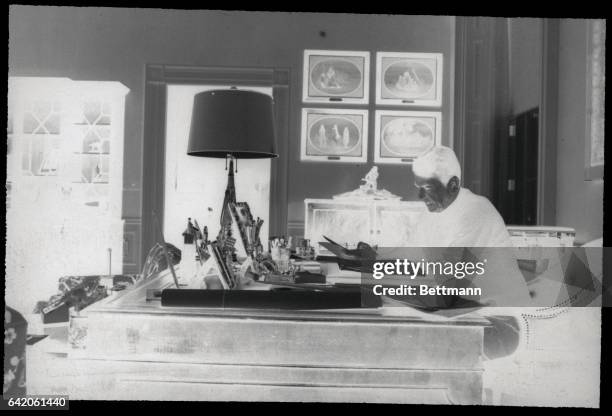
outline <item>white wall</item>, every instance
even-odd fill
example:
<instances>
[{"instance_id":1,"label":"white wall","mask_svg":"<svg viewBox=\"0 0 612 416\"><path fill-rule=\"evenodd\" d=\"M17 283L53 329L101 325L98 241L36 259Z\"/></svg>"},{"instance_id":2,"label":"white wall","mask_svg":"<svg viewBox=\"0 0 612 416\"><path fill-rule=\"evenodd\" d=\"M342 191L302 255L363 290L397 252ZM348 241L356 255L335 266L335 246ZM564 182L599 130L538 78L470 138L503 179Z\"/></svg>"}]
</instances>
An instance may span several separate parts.
<instances>
[{"instance_id":1,"label":"white wall","mask_svg":"<svg viewBox=\"0 0 612 416\"><path fill-rule=\"evenodd\" d=\"M188 217L195 218L201 227L208 226L210 240L214 240L219 230L221 207L227 182L226 159L221 159L187 156L187 148L194 94L213 89L226 89L230 87L191 85L169 85L167 92L165 185L164 230L164 239L182 250L183 242L182 233L186 227ZM235 175L236 196L238 202L248 201L253 216L262 218L264 222L260 236L264 247L268 238L270 187L270 159L256 159L250 160L240 159L238 163L238 171ZM272 95L272 89L252 87L246 89Z\"/></svg>"}]
</instances>

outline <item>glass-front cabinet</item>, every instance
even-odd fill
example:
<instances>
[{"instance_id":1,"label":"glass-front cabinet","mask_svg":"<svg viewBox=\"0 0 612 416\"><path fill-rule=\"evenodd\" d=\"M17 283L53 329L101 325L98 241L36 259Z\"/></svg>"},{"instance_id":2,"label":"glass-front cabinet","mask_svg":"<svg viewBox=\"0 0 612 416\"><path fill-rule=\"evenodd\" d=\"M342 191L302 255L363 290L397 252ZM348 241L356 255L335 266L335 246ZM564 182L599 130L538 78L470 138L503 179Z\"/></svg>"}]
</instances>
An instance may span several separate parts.
<instances>
[{"instance_id":1,"label":"glass-front cabinet","mask_svg":"<svg viewBox=\"0 0 612 416\"><path fill-rule=\"evenodd\" d=\"M122 273L123 222L121 218L123 178L124 108L125 97L129 90L119 82L76 81L66 78L10 77L9 81L7 135L7 253L6 258L7 292L13 291L24 299L23 310L31 309L32 301L45 299L56 291L58 277L69 275Z\"/></svg>"}]
</instances>

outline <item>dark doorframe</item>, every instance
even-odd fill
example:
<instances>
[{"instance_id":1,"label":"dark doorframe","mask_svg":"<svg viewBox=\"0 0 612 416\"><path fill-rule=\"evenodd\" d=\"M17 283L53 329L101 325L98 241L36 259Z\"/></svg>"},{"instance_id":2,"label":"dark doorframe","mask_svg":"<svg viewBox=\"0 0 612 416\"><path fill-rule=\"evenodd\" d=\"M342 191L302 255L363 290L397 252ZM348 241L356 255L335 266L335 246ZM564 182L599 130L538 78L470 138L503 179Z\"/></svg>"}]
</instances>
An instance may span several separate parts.
<instances>
[{"instance_id":1,"label":"dark doorframe","mask_svg":"<svg viewBox=\"0 0 612 416\"><path fill-rule=\"evenodd\" d=\"M461 164L463 186L494 201L496 188L494 170L494 158L496 147L496 139L502 132L500 126L505 126L501 119L507 113L508 101L508 75L506 23L505 18L475 17L462 17L456 17L455 50L455 65L454 148Z\"/></svg>"},{"instance_id":2,"label":"dark doorframe","mask_svg":"<svg viewBox=\"0 0 612 416\"><path fill-rule=\"evenodd\" d=\"M559 24L559 20L543 18L542 23L542 49L540 105L538 155L537 208L537 225L556 225L557 151L558 94L559 88L558 82Z\"/></svg>"},{"instance_id":3,"label":"dark doorframe","mask_svg":"<svg viewBox=\"0 0 612 416\"><path fill-rule=\"evenodd\" d=\"M511 117L508 107L509 81L508 63L504 61L508 52L507 35L504 31L505 18L472 17L456 17L455 69L455 92L454 147L462 166L464 185L490 198L495 205L504 204L503 188L507 185L501 176L494 171L500 167L491 161L506 157L499 152L505 152L503 141L507 139L509 121ZM537 210L536 225L556 225L557 119L559 25L558 19L542 19L542 51L540 89L537 180Z\"/></svg>"},{"instance_id":4,"label":"dark doorframe","mask_svg":"<svg viewBox=\"0 0 612 416\"><path fill-rule=\"evenodd\" d=\"M146 68L145 81L143 158L141 265L153 245L159 241L153 221L153 212L157 213L158 218L163 222L164 214L165 142L167 95L167 86L171 84L253 86L272 87L273 93L277 146L279 157L271 160L270 197L270 235L286 235L288 198L287 194L289 106L290 93L289 89L290 73L289 69L228 67L202 67L156 64L147 64Z\"/></svg>"}]
</instances>

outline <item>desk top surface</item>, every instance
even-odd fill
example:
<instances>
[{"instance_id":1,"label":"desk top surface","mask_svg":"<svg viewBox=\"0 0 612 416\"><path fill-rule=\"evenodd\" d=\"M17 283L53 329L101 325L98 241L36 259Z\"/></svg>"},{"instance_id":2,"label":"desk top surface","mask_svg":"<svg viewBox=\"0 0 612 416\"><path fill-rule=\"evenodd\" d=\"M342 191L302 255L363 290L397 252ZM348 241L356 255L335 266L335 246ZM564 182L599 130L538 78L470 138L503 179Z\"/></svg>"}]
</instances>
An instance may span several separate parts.
<instances>
[{"instance_id":1,"label":"desk top surface","mask_svg":"<svg viewBox=\"0 0 612 416\"><path fill-rule=\"evenodd\" d=\"M182 307L162 307L160 300L147 300L147 291L175 287L170 272L166 271L153 278L138 283L133 287L118 293L90 306L80 313L85 316L92 314L111 313L188 316L218 318L311 321L324 321L378 323L413 323L447 325L462 325L485 326L490 323L477 313L468 313L452 317L445 316L443 310L439 313L427 313L411 307L393 305L388 303L379 308L367 308L324 310L290 310L218 308ZM246 288L250 290L270 290L271 285L254 282Z\"/></svg>"}]
</instances>

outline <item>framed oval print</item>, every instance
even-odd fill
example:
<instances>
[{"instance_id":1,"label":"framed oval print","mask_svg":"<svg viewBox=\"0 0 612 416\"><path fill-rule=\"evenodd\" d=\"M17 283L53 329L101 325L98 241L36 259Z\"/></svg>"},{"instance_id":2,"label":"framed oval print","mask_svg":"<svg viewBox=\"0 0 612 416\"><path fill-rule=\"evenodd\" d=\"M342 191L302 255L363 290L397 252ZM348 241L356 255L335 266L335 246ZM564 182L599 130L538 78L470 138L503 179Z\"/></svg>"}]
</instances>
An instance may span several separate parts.
<instances>
[{"instance_id":1,"label":"framed oval print","mask_svg":"<svg viewBox=\"0 0 612 416\"><path fill-rule=\"evenodd\" d=\"M303 101L310 103L336 103L367 104L369 95L369 52L335 51L311 50L304 50L303 82Z\"/></svg>"},{"instance_id":2,"label":"framed oval print","mask_svg":"<svg viewBox=\"0 0 612 416\"><path fill-rule=\"evenodd\" d=\"M377 57L376 82L376 104L415 106L441 106L442 98L442 54L436 53L400 53L378 52Z\"/></svg>"},{"instance_id":3,"label":"framed oval print","mask_svg":"<svg viewBox=\"0 0 612 416\"><path fill-rule=\"evenodd\" d=\"M409 164L418 156L441 142L441 112L403 111L394 111L378 110L375 115L375 150L374 163Z\"/></svg>"},{"instance_id":4,"label":"framed oval print","mask_svg":"<svg viewBox=\"0 0 612 416\"><path fill-rule=\"evenodd\" d=\"M306 161L347 162L367 162L367 132L368 110L303 108L302 113L301 144L301 160Z\"/></svg>"}]
</instances>

